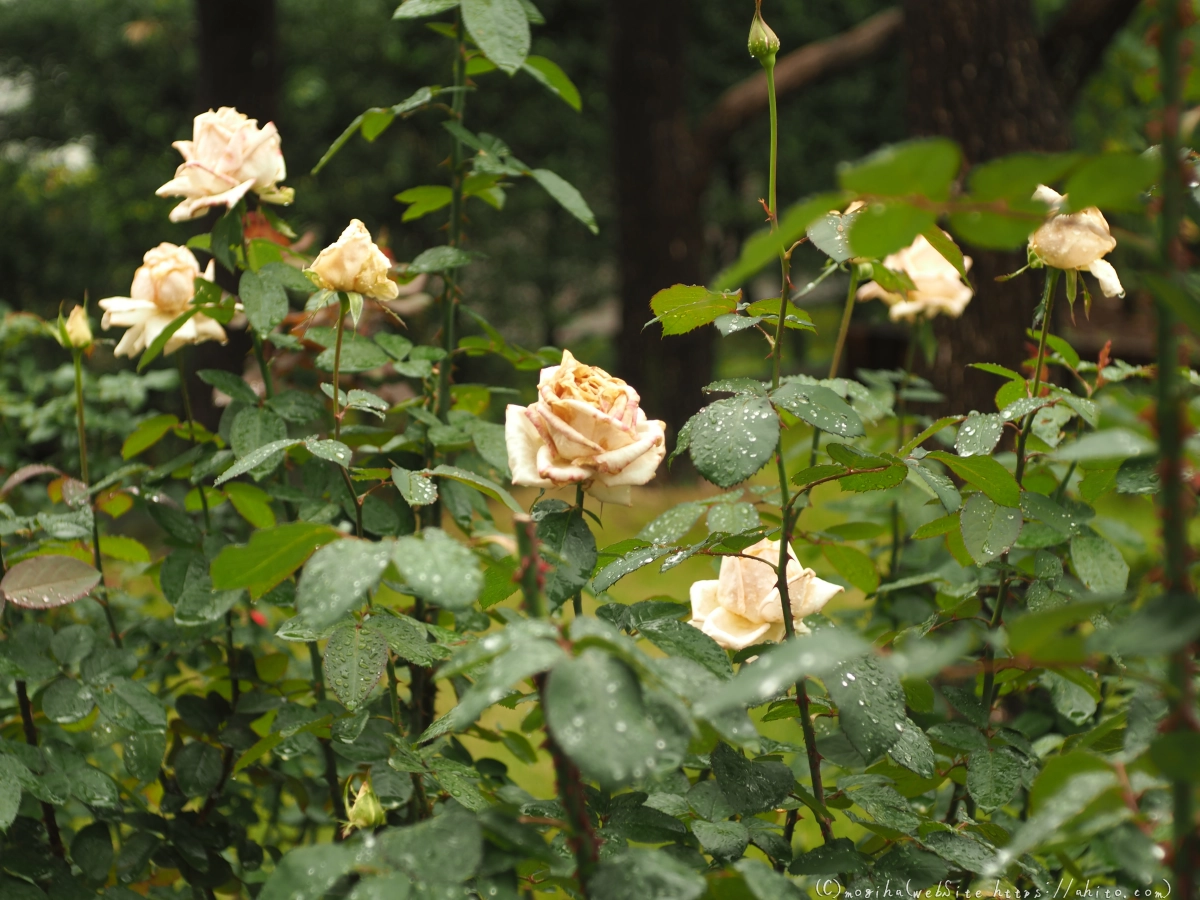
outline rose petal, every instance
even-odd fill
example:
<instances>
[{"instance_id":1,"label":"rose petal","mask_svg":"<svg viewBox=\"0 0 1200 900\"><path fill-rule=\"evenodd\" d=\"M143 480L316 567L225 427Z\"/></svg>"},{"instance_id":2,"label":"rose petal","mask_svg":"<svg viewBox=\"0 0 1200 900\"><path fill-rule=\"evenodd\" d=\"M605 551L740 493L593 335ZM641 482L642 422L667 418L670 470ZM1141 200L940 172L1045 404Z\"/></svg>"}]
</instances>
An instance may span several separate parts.
<instances>
[{"instance_id":1,"label":"rose petal","mask_svg":"<svg viewBox=\"0 0 1200 900\"><path fill-rule=\"evenodd\" d=\"M624 506L632 506L631 487L627 485L610 486L595 480L587 489L587 493L601 502Z\"/></svg>"},{"instance_id":2,"label":"rose petal","mask_svg":"<svg viewBox=\"0 0 1200 900\"><path fill-rule=\"evenodd\" d=\"M1107 297L1125 297L1125 292L1115 268L1106 260L1100 259L1091 263L1088 269L1098 280L1103 294Z\"/></svg>"},{"instance_id":3,"label":"rose petal","mask_svg":"<svg viewBox=\"0 0 1200 900\"><path fill-rule=\"evenodd\" d=\"M509 467L512 473L512 481L513 485L546 487L552 486L552 482L540 476L537 469L537 455L542 443L537 431L525 415L525 408L518 405L508 405L506 409L505 426L505 438L507 447Z\"/></svg>"},{"instance_id":4,"label":"rose petal","mask_svg":"<svg viewBox=\"0 0 1200 900\"><path fill-rule=\"evenodd\" d=\"M794 620L799 620L809 615L819 612L834 596L844 591L844 587L819 579L813 570L805 568L795 581L789 580L789 595Z\"/></svg>"},{"instance_id":5,"label":"rose petal","mask_svg":"<svg viewBox=\"0 0 1200 900\"><path fill-rule=\"evenodd\" d=\"M724 608L717 608L705 621L701 631L710 636L723 648L733 650L740 650L757 643L772 631L770 623L756 623L742 617Z\"/></svg>"},{"instance_id":6,"label":"rose petal","mask_svg":"<svg viewBox=\"0 0 1200 900\"><path fill-rule=\"evenodd\" d=\"M719 582L715 579L694 582L690 588L690 598L692 610L692 624L699 627L710 614L720 607L717 598Z\"/></svg>"}]
</instances>

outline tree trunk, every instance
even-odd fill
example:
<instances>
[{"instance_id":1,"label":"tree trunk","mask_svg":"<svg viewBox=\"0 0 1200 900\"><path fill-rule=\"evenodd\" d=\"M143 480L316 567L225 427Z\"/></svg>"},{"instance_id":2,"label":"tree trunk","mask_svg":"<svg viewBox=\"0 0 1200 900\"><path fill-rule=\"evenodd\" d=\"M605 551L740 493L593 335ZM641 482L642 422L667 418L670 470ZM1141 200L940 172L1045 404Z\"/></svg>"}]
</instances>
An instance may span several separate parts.
<instances>
[{"instance_id":1,"label":"tree trunk","mask_svg":"<svg viewBox=\"0 0 1200 900\"><path fill-rule=\"evenodd\" d=\"M279 83L275 0L195 0L199 64L199 77L197 87L197 105L201 111L226 106L234 106L240 111L263 122L272 120L277 112Z\"/></svg>"},{"instance_id":2,"label":"tree trunk","mask_svg":"<svg viewBox=\"0 0 1200 900\"><path fill-rule=\"evenodd\" d=\"M686 119L686 0L613 0L610 90L613 113L614 157L621 271L622 328L619 340L619 374L638 390L649 417L665 419L674 432L703 404L700 390L712 372L714 332L706 327L683 336L664 339L658 326L642 327L653 316L648 303L655 292L676 283L703 284L701 194L696 185L695 145Z\"/></svg>"},{"instance_id":3,"label":"tree trunk","mask_svg":"<svg viewBox=\"0 0 1200 900\"><path fill-rule=\"evenodd\" d=\"M1063 109L1045 69L1034 28L1030 0L905 0L904 44L908 58L908 119L914 135L947 135L961 144L970 165L1019 151L1061 151L1069 146L1068 128ZM954 412L991 410L997 378L966 367L972 362L991 361L1016 369L1027 356L1025 332L1041 294L1041 278L1028 274L1001 284L994 279L1022 267L1026 254L983 251L967 248L975 263L970 275L977 293L960 319L937 319L938 352L930 376Z\"/></svg>"},{"instance_id":4,"label":"tree trunk","mask_svg":"<svg viewBox=\"0 0 1200 900\"><path fill-rule=\"evenodd\" d=\"M280 81L277 49L276 0L195 0L199 69L196 90L196 105L199 112L230 105L263 124L276 116ZM212 388L199 380L194 373L205 368L223 369L241 374L252 345L249 333L244 329L228 331L229 341L226 345L207 343L190 349L188 355L188 386L197 420L215 431L222 411L212 405ZM226 291L237 292L235 278L218 266L216 279ZM224 209L202 220L209 230Z\"/></svg>"}]
</instances>

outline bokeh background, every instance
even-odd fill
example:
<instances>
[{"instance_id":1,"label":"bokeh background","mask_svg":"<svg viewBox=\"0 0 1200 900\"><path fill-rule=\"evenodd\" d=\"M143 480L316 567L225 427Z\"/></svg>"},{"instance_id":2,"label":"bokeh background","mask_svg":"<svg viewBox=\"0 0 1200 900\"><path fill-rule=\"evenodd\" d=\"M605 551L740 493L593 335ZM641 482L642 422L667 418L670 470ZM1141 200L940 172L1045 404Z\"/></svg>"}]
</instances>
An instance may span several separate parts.
<instances>
[{"instance_id":1,"label":"bokeh background","mask_svg":"<svg viewBox=\"0 0 1200 900\"><path fill-rule=\"evenodd\" d=\"M442 181L450 142L435 113L396 123L371 144L356 136L316 177L308 172L352 118L367 107L394 104L422 85L449 82L450 43L420 22L392 22L395 0L0 0L0 303L49 316L61 302L123 294L145 250L163 240L181 243L203 226L167 222L171 201L153 196L179 163L170 141L189 137L195 112L225 104L278 124L297 200L287 217L320 248L353 217L362 218L402 261L443 240L444 214L405 224L395 194L411 186ZM762 225L767 119L750 83L758 72L745 47L751 0L536 0L546 24L535 27L533 51L559 63L580 88L583 109L578 114L525 74L488 73L468 103L467 126L502 137L523 161L555 170L579 187L597 214L601 232L594 237L531 183L511 190L504 211L474 203L467 236L487 260L470 268L466 299L522 346L564 345L637 383L651 412L677 427L699 404L699 388L713 377L756 367L763 351L751 333L719 343L712 329L664 342L655 328L643 330L652 293L675 282L703 282L734 257L743 238ZM1146 41L1149 6L1136 0L766 0L763 13L782 39L780 65L800 72L781 92L780 197L786 203L833 185L837 163L912 134L945 133L962 140L971 163L1018 150L1145 148L1155 59ZM962 320L938 325L939 350L925 367L951 407L984 409L992 386L966 372L965 362L987 358L1015 367L1025 353L1019 329L994 325L1027 320L1037 288L1029 278L999 286L992 276L1019 267L1021 258L967 250L975 257L976 300ZM1112 337L1116 353L1137 362L1153 352L1136 290L1126 300L1102 304L1070 334L1086 357ZM909 334L873 304L858 309L845 370L898 367ZM822 331L788 345L790 369L822 372L844 287L833 278L805 300ZM798 286L818 270L818 254L798 252ZM770 274L744 287L754 297L778 292ZM209 363L240 370L242 360L209 348ZM520 381L519 373L495 370L486 375Z\"/></svg>"}]
</instances>

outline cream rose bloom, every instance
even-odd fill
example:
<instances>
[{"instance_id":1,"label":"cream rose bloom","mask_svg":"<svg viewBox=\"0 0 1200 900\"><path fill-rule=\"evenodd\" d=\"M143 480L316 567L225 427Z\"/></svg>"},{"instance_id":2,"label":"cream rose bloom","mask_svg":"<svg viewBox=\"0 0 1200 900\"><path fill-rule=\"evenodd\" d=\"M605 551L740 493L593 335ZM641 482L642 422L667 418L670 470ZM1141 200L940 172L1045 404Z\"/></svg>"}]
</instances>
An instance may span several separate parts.
<instances>
[{"instance_id":1,"label":"cream rose bloom","mask_svg":"<svg viewBox=\"0 0 1200 900\"><path fill-rule=\"evenodd\" d=\"M1105 297L1123 297L1125 292L1114 267L1102 258L1114 249L1117 243L1111 234L1108 223L1098 208L1090 207L1073 214L1060 214L1056 211L1061 208L1066 197L1041 184L1032 197L1049 205L1053 213L1051 218L1031 236L1029 245L1034 253L1045 265L1064 270L1087 270L1096 277Z\"/></svg>"},{"instance_id":2,"label":"cream rose bloom","mask_svg":"<svg viewBox=\"0 0 1200 900\"><path fill-rule=\"evenodd\" d=\"M723 557L718 579L698 581L691 585L692 625L711 637L724 648L737 651L758 643L779 641L786 635L775 567L779 562L780 542L764 539L743 551L743 557ZM798 633L809 633L802 617L819 612L843 587L819 579L813 570L802 567L789 546L787 567L788 589L794 626Z\"/></svg>"},{"instance_id":3,"label":"cream rose bloom","mask_svg":"<svg viewBox=\"0 0 1200 900\"><path fill-rule=\"evenodd\" d=\"M294 190L277 184L287 176L279 135L274 124L269 122L260 129L255 121L231 107L223 107L215 112L210 110L195 117L192 140L175 141L172 145L184 158L173 179L155 191L158 196L181 196L186 198L170 212L170 221L178 222L194 219L216 206L232 207L252 189L264 202L286 204L293 200Z\"/></svg>"},{"instance_id":4,"label":"cream rose bloom","mask_svg":"<svg viewBox=\"0 0 1200 900\"><path fill-rule=\"evenodd\" d=\"M720 576L712 581L698 581L691 585L691 623L727 650L740 650L757 643L784 639L784 608L779 600L779 585L774 566L779 565L779 541L763 539L742 552L744 556L722 558ZM817 577L815 572L800 565L795 553L787 547L787 596L792 602L792 621L800 635L810 631L801 619L819 611L844 588Z\"/></svg>"},{"instance_id":5,"label":"cream rose bloom","mask_svg":"<svg viewBox=\"0 0 1200 900\"><path fill-rule=\"evenodd\" d=\"M367 228L359 219L353 219L335 243L322 250L307 271L312 272L319 286L330 291L354 292L383 301L389 301L399 297L399 286L388 277L392 263L372 240Z\"/></svg>"},{"instance_id":6,"label":"cream rose bloom","mask_svg":"<svg viewBox=\"0 0 1200 900\"><path fill-rule=\"evenodd\" d=\"M579 363L569 351L564 351L561 364L541 370L538 388L539 400L527 407L508 405L506 412L506 443L514 485L558 488L570 484L583 484L589 493L601 501L631 505L631 486L648 483L665 455L665 422L650 420L639 406L640 397L632 387L601 369Z\"/></svg>"},{"instance_id":7,"label":"cream rose bloom","mask_svg":"<svg viewBox=\"0 0 1200 900\"><path fill-rule=\"evenodd\" d=\"M188 309L195 295L195 278L202 277L212 281L214 268L211 260L203 276L195 257L189 249L169 243L163 243L145 254L143 264L136 270L129 297L109 297L98 302L103 311L102 328L119 327L128 328L113 353L118 356L136 356L152 343L170 322ZM163 352L168 355L183 346L213 340L225 343L227 338L221 324L198 312L185 322L167 342Z\"/></svg>"},{"instance_id":8,"label":"cream rose bloom","mask_svg":"<svg viewBox=\"0 0 1200 900\"><path fill-rule=\"evenodd\" d=\"M889 306L889 317L894 321L932 318L940 313L959 318L974 294L971 287L963 282L958 272L923 235L918 235L910 246L886 257L882 264L890 270L907 274L917 288L906 292L908 296L888 291L875 281L859 287L857 300L879 299ZM973 261L968 257L964 257L964 266L968 271Z\"/></svg>"}]
</instances>

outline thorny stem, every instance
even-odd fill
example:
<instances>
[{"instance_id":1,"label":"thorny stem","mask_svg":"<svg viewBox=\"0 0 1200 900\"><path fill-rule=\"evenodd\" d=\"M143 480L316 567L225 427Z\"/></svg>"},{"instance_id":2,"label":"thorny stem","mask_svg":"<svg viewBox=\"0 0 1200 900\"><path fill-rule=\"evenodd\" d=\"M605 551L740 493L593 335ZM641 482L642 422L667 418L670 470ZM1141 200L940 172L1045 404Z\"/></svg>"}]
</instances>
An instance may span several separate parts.
<instances>
[{"instance_id":1,"label":"thorny stem","mask_svg":"<svg viewBox=\"0 0 1200 900\"><path fill-rule=\"evenodd\" d=\"M85 486L90 488L90 482L84 408L82 354L79 349L73 349L76 404L76 418L79 444L81 480ZM94 566L101 574L99 589L95 598L103 609L113 642L118 649L122 649L122 641L104 589L98 522L95 510L92 506L92 530ZM89 506L91 506L91 499L89 494Z\"/></svg>"},{"instance_id":2,"label":"thorny stem","mask_svg":"<svg viewBox=\"0 0 1200 900\"><path fill-rule=\"evenodd\" d=\"M188 435L193 446L198 445L189 390L187 384L187 373L184 355L184 349L180 348L177 355L177 363L180 380L180 389L186 418L188 425ZM204 528L206 535L211 529L210 514L204 485L200 483L197 487L203 515Z\"/></svg>"},{"instance_id":3,"label":"thorny stem","mask_svg":"<svg viewBox=\"0 0 1200 900\"><path fill-rule=\"evenodd\" d=\"M599 860L599 842L594 832L586 804L586 795L580 771L563 752L547 726L546 733L546 746L553 760L558 796L568 816L567 842L573 852L576 863L576 876L581 894L587 897L587 884ZM518 574L526 610L532 618L547 618L547 609L542 590L542 579L535 524L529 516L517 516L514 521L518 545L519 565ZM546 677L544 673L534 676L544 710Z\"/></svg>"},{"instance_id":4,"label":"thorny stem","mask_svg":"<svg viewBox=\"0 0 1200 900\"><path fill-rule=\"evenodd\" d=\"M846 300L832 358L828 377L832 379L837 377L856 301L856 295L859 281L857 267L850 264L850 277Z\"/></svg>"},{"instance_id":5,"label":"thorny stem","mask_svg":"<svg viewBox=\"0 0 1200 900\"><path fill-rule=\"evenodd\" d=\"M38 747L38 736L25 680L16 680L16 688L18 701L26 742L32 747ZM44 824L51 849L55 855L61 858L65 858L65 852L55 816L54 806L42 800L41 805Z\"/></svg>"},{"instance_id":6,"label":"thorny stem","mask_svg":"<svg viewBox=\"0 0 1200 900\"><path fill-rule=\"evenodd\" d=\"M320 738L324 757L324 775L331 798L334 816L337 821L346 821L347 815L339 785L336 760L329 738ZM322 658L316 641L308 641L307 645L311 662L314 693L319 703L326 699ZM335 828L334 841L340 841L341 828Z\"/></svg>"},{"instance_id":7,"label":"thorny stem","mask_svg":"<svg viewBox=\"0 0 1200 900\"><path fill-rule=\"evenodd\" d=\"M349 298L343 293L339 293L339 315L336 328L335 351L332 379L332 394L334 425L334 440L340 440L341 425L345 410L340 409L340 367L346 317L349 311ZM343 466L339 466L344 483L355 507L357 537L362 538L364 534L363 527L362 501L355 490L347 468Z\"/></svg>"},{"instance_id":8,"label":"thorny stem","mask_svg":"<svg viewBox=\"0 0 1200 900\"><path fill-rule=\"evenodd\" d=\"M1178 323L1174 312L1161 301L1158 307L1158 396L1156 416L1161 458L1159 469L1161 484L1159 499L1163 539L1163 576L1165 593L1176 610L1196 604L1188 576L1187 520L1183 476L1183 446L1185 422L1180 374ZM1186 256L1180 238L1186 186L1179 127L1183 96L1181 44L1184 33L1185 4L1180 0L1159 0L1160 24L1159 32L1160 72L1164 104L1160 155L1163 163L1160 250L1164 277L1171 279L1186 267ZM1192 897L1196 890L1196 862L1200 856L1195 821L1194 789L1190 780L1178 779L1173 782L1173 863L1177 890L1181 897ZM1195 716L1192 647L1181 648L1171 658L1170 675L1173 689L1168 693L1175 730L1187 729Z\"/></svg>"},{"instance_id":9,"label":"thorny stem","mask_svg":"<svg viewBox=\"0 0 1200 900\"><path fill-rule=\"evenodd\" d=\"M792 640L795 635L787 577L791 528L794 521L791 508L793 502L803 491L790 497L781 436L776 452L779 479L782 532L780 538L780 554L777 569L777 585L780 596L786 640ZM767 78L770 121L770 169L768 210L772 231L778 228L776 193L778 126L774 78L774 56L768 56L761 61ZM805 740L814 795L820 803L824 805L820 760L809 710L806 683L802 677L796 684L797 698ZM782 345L790 291L790 257L787 251L780 251L781 281L780 305L775 338L772 348L772 389L779 387ZM822 819L820 825L826 844L833 839L830 824Z\"/></svg>"},{"instance_id":10,"label":"thorny stem","mask_svg":"<svg viewBox=\"0 0 1200 900\"><path fill-rule=\"evenodd\" d=\"M1042 328L1036 360L1032 391L1032 395L1035 399L1040 393L1047 340L1051 322L1059 269L1047 268L1042 308L1043 312ZM984 669L982 697L985 710L990 712L995 700L995 645L989 640L984 647ZM1026 462L1025 446L1037 411L1028 414L1023 424L1017 444L1015 478L1018 485L1022 485ZM1002 572L996 599L989 625L989 634L993 634L1000 626L1008 596L1010 579L1007 572ZM1008 553L1003 558L1007 561Z\"/></svg>"}]
</instances>

